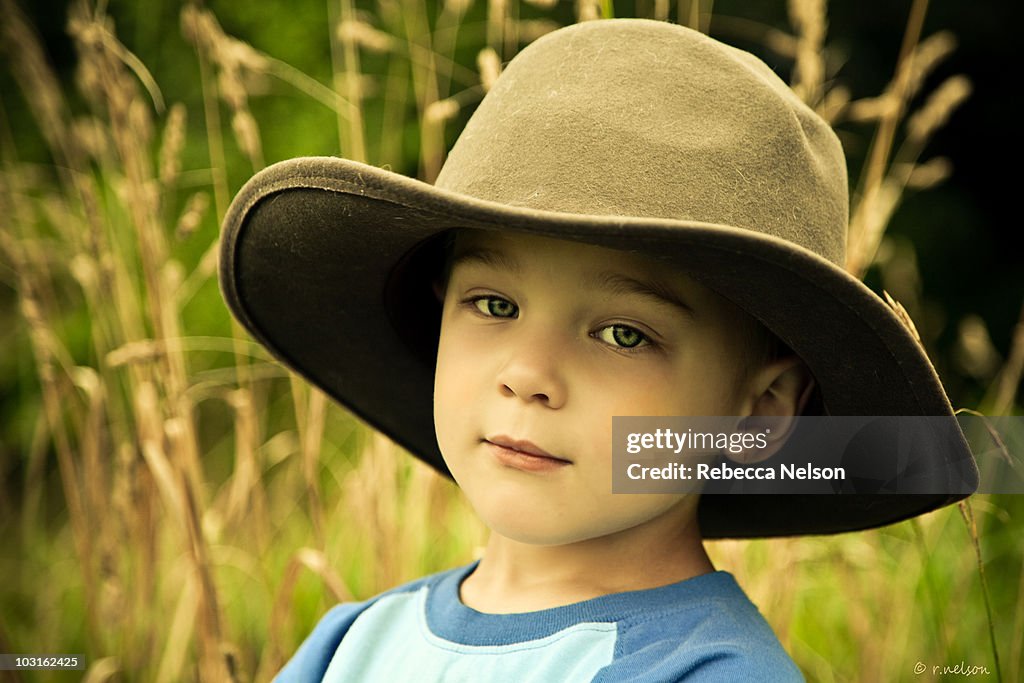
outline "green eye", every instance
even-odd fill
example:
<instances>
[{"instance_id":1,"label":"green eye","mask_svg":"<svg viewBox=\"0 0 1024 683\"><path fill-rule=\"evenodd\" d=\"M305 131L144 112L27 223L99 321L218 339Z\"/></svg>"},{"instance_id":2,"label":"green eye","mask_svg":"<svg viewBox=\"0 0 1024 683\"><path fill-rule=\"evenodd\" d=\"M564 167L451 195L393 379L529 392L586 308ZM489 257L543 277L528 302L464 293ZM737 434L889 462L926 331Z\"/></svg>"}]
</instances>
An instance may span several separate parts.
<instances>
[{"instance_id":1,"label":"green eye","mask_svg":"<svg viewBox=\"0 0 1024 683\"><path fill-rule=\"evenodd\" d=\"M482 313L489 316L501 318L515 318L518 312L518 307L513 303L503 298L487 296L478 298L473 302L477 309Z\"/></svg>"},{"instance_id":2,"label":"green eye","mask_svg":"<svg viewBox=\"0 0 1024 683\"><path fill-rule=\"evenodd\" d=\"M629 349L635 348L646 345L650 343L649 339L642 333L634 328L623 325L611 325L599 330L598 337L603 341L614 346Z\"/></svg>"}]
</instances>

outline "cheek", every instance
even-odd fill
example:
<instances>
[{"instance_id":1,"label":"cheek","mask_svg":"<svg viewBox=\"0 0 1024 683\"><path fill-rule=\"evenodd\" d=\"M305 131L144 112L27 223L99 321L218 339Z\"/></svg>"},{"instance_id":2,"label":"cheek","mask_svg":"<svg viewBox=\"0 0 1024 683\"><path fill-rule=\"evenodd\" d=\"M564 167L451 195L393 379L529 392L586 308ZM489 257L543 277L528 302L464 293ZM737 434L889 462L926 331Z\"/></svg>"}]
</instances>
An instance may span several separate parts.
<instances>
[{"instance_id":1,"label":"cheek","mask_svg":"<svg viewBox=\"0 0 1024 683\"><path fill-rule=\"evenodd\" d=\"M455 406L460 402L458 394L459 385L455 380L458 374L457 368L454 361L456 357L450 337L445 335L443 328L439 342L435 373L433 402L435 430L442 453L445 449L445 443L449 436L449 426Z\"/></svg>"},{"instance_id":2,"label":"cheek","mask_svg":"<svg viewBox=\"0 0 1024 683\"><path fill-rule=\"evenodd\" d=\"M434 382L434 424L439 446L443 455L458 435L458 426L466 424L468 413L477 402L476 398L482 392L480 365L482 360L475 355L471 341L465 334L460 334L459 327L443 319L439 340Z\"/></svg>"},{"instance_id":3,"label":"cheek","mask_svg":"<svg viewBox=\"0 0 1024 683\"><path fill-rule=\"evenodd\" d=\"M625 364L613 359L612 363L594 364L590 380L577 388L576 394L587 403L587 413L593 417L607 417L607 429L611 431L611 416L673 415L686 407L689 382L680 380L680 374L674 365L666 363L645 363Z\"/></svg>"}]
</instances>

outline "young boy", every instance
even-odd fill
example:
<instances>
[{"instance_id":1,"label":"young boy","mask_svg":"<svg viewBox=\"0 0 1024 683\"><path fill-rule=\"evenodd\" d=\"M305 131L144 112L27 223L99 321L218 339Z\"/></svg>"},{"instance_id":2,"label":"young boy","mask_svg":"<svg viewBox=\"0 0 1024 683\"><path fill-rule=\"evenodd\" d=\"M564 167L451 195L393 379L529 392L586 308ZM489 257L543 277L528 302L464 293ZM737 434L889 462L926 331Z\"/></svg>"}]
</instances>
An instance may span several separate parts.
<instances>
[{"instance_id":1,"label":"young boy","mask_svg":"<svg viewBox=\"0 0 1024 683\"><path fill-rule=\"evenodd\" d=\"M845 160L833 132L758 59L685 28L647 20L608 20L576 25L544 36L513 59L469 122L434 186L342 159L297 159L262 171L241 191L227 217L221 269L224 294L236 316L280 359L417 456L455 479L492 533L481 560L329 611L277 678L281 681L559 681L802 680L770 628L730 575L714 569L703 549L703 538L832 533L891 523L964 497L953 492L923 495L752 496L612 493L611 431L613 415L714 415L756 419L773 427L763 459L783 449L794 418L809 409L840 415L951 415L947 398L920 346L886 304L842 270L847 212ZM927 466L940 473L970 455L962 440L929 453Z\"/></svg>"}]
</instances>

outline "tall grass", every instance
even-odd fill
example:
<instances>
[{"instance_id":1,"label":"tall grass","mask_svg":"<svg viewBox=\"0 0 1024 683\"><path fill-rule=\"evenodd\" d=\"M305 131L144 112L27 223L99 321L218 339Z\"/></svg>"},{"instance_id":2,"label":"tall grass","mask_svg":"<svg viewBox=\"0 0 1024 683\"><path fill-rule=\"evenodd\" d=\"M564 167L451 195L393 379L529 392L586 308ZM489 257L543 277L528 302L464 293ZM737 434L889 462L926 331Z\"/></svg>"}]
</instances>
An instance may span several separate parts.
<instances>
[{"instance_id":1,"label":"tall grass","mask_svg":"<svg viewBox=\"0 0 1024 683\"><path fill-rule=\"evenodd\" d=\"M4 338L4 356L16 354L17 426L7 428L3 468L0 652L85 652L88 680L269 680L331 603L369 596L402 581L471 560L485 541L485 532L454 487L279 367L230 320L216 297L217 228L235 188L228 169L259 170L268 159L254 101L267 78L284 83L314 108L329 107L343 156L404 169L411 148L421 179L435 178L453 133L516 50L564 20L555 3L381 1L372 17L347 0L329 1L325 31L334 77L328 86L225 32L211 11L189 3L181 11L181 41L193 48L200 98L182 102L162 90L142 60L121 41L105 3L75 2L66 25L77 56L74 91L63 85L14 0L0 0L5 61L24 99L4 98L0 121L0 276L18 310L14 330ZM904 524L845 537L711 543L715 563L736 573L811 681L910 680L915 664L982 664L1008 681L1020 679L1024 591L1016 533L1024 509L1006 499L977 497L969 509L940 511ZM793 89L835 126L856 122L874 130L867 162L856 174L849 269L860 276L873 264L907 324L923 310L911 245L886 238L886 228L906 191L930 188L949 176L949 160L919 161L928 140L970 92L969 80L957 75L929 93L921 92L927 76L956 46L949 31L921 37L926 1L914 0L892 80L880 96L854 98L837 77L823 2L791 1L792 32L710 15L710 3L654 1L640 4L655 18L760 37L769 49L793 60ZM1011 412L1024 365L1024 318L981 410ZM23 103L31 112L49 161L24 160L11 113ZM961 346L977 364L992 352L974 326ZM612 3L578 2L575 20L608 15ZM980 571L985 566L996 609L988 616ZM926 347L938 331L919 325Z\"/></svg>"}]
</instances>

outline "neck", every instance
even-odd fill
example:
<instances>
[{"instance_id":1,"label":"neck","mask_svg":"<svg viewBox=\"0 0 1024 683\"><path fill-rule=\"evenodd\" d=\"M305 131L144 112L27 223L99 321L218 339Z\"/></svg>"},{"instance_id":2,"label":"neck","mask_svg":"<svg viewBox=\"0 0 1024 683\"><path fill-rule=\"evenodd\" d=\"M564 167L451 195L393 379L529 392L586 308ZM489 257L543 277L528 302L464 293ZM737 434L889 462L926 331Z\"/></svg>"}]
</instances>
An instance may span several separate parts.
<instances>
[{"instance_id":1,"label":"neck","mask_svg":"<svg viewBox=\"0 0 1024 683\"><path fill-rule=\"evenodd\" d=\"M683 501L669 513L638 526L609 535L562 545L543 546L521 543L492 531L479 566L462 583L459 596L467 606L486 613L511 613L540 610L574 603L614 593L659 587L714 571L703 545L696 519L696 496Z\"/></svg>"}]
</instances>

